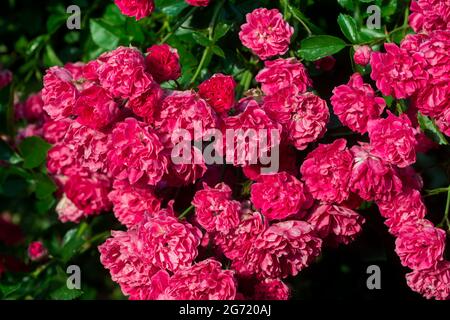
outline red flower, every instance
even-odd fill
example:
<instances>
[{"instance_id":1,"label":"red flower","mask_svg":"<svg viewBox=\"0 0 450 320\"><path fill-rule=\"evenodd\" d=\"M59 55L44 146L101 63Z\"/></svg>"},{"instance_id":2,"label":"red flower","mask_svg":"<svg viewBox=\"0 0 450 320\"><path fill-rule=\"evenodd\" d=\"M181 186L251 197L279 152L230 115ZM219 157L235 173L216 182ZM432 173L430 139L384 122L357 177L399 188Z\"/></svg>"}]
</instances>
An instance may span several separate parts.
<instances>
[{"instance_id":1,"label":"red flower","mask_svg":"<svg viewBox=\"0 0 450 320\"><path fill-rule=\"evenodd\" d=\"M160 45L154 45L147 49L147 55L145 59L146 68L148 72L152 75L154 80L160 83L171 80L177 80L181 75L181 67L179 61L179 56L177 50L173 48L166 44L162 44Z\"/></svg>"},{"instance_id":2,"label":"red flower","mask_svg":"<svg viewBox=\"0 0 450 320\"><path fill-rule=\"evenodd\" d=\"M232 76L228 76L221 74L215 74L209 79L205 81L198 86L198 93L209 105L213 107L216 112L221 113L226 112L231 109L235 102L235 90L236 84Z\"/></svg>"}]
</instances>

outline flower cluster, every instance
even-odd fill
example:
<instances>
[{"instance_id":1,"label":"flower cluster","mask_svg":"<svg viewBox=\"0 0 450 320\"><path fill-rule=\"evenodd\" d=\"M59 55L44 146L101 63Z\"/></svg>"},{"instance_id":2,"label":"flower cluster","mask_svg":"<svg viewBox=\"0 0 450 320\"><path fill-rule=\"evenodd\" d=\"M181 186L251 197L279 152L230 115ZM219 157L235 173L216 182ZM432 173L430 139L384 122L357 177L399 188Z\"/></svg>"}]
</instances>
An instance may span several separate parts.
<instances>
[{"instance_id":1,"label":"flower cluster","mask_svg":"<svg viewBox=\"0 0 450 320\"><path fill-rule=\"evenodd\" d=\"M265 63L255 78L261 89L248 91L245 97L236 97L236 83L232 76L217 73L190 90L168 89L181 75L178 51L166 44L150 46L145 54L133 47L120 47L86 63L76 63L47 69L42 90L16 106L16 116L27 120L28 125L18 138L38 133L53 145L48 153L47 168L60 188L61 197L56 209L61 221L78 222L86 217L112 211L124 228L114 232L99 248L101 262L129 299L288 299L291 293L286 279L296 275L314 262L324 246L349 245L361 232L366 219L358 212L363 201L374 201L396 241L396 250L401 264L413 270L407 276L408 285L428 298L449 299L450 265L444 258L446 233L425 219L426 211L420 192L422 181L411 165L415 163L418 147L417 112L396 114L385 112L386 102L359 73L354 73L348 83L334 88L331 104L338 119L359 137L355 140L328 137L318 142L326 133L331 114L327 102L312 92L313 83L304 64L294 58L274 57L288 52L293 29L276 9L259 8L248 14L239 34L242 43ZM430 31L430 25L443 25L430 15L427 8L433 1L418 1L412 5L415 27L428 33L408 36L399 46L388 42L383 53L366 46L356 48L354 60L363 67L370 63L372 79L381 93L399 99L409 98L419 112L433 118L445 134L450 131L450 116L448 80L450 37L446 30ZM270 132L264 139L260 136L244 147L247 156L254 143L268 142L259 150L258 159L240 158L236 147L247 137L232 137L232 157L228 158L229 141L220 141L216 153L228 165L216 166L209 164L197 145L210 147L209 131L225 133L232 129L236 132ZM140 20L155 9L152 0L115 0L122 12ZM280 151L280 164L274 172L267 172L261 155ZM329 57L314 66L325 71L334 59ZM180 150L174 134L183 133L182 141L187 148ZM40 256L34 251L46 252L34 244L30 249L30 258ZM187 154L190 162L176 162L173 157ZM209 1L190 1L190 5L207 6ZM236 181L245 175L249 180Z\"/></svg>"}]
</instances>

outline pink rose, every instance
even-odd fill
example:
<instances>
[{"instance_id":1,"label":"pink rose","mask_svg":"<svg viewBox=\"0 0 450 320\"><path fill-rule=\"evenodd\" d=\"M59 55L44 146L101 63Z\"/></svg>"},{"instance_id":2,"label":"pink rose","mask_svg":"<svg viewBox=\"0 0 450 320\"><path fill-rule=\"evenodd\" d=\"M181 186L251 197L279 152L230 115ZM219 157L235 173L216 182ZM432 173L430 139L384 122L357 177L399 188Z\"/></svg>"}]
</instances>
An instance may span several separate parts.
<instances>
[{"instance_id":1,"label":"pink rose","mask_svg":"<svg viewBox=\"0 0 450 320\"><path fill-rule=\"evenodd\" d=\"M351 148L351 151L354 157L354 162L352 170L352 176L350 182L351 190L359 195L363 199L368 201L377 200L389 201L394 196L400 193L403 189L402 179L392 166L383 160L383 159L376 156L371 152L371 148L368 144L360 143L360 146L356 145Z\"/></svg>"},{"instance_id":2,"label":"pink rose","mask_svg":"<svg viewBox=\"0 0 450 320\"><path fill-rule=\"evenodd\" d=\"M255 290L254 299L257 300L288 300L290 296L290 289L282 280L278 279L272 279L266 278L256 284L254 290Z\"/></svg>"},{"instance_id":3,"label":"pink rose","mask_svg":"<svg viewBox=\"0 0 450 320\"><path fill-rule=\"evenodd\" d=\"M321 250L322 240L315 235L313 228L309 223L303 221L291 220L275 223L270 226L254 240L249 252L245 256L233 261L233 266L237 272L246 275L254 274L260 278L266 277L271 278L294 276L300 271L306 267L319 255Z\"/></svg>"},{"instance_id":4,"label":"pink rose","mask_svg":"<svg viewBox=\"0 0 450 320\"><path fill-rule=\"evenodd\" d=\"M146 17L150 15L153 11L155 7L153 0L114 0L116 4L122 13L127 16L135 17L136 21Z\"/></svg>"},{"instance_id":5,"label":"pink rose","mask_svg":"<svg viewBox=\"0 0 450 320\"><path fill-rule=\"evenodd\" d=\"M407 283L411 289L421 294L427 299L450 300L450 262L446 261L440 261L436 266L429 269L421 270L416 270L406 275Z\"/></svg>"},{"instance_id":6,"label":"pink rose","mask_svg":"<svg viewBox=\"0 0 450 320\"><path fill-rule=\"evenodd\" d=\"M392 95L398 99L406 98L412 95L419 89L425 85L428 79L428 75L425 71L425 59L419 54L412 54L392 43L385 43L384 46L387 53L373 52L371 56L371 68L372 66L371 78L376 81L376 85L384 95Z\"/></svg>"},{"instance_id":7,"label":"pink rose","mask_svg":"<svg viewBox=\"0 0 450 320\"><path fill-rule=\"evenodd\" d=\"M47 249L41 241L34 241L29 244L28 249L28 257L29 257L31 261L38 261L42 260L47 257L48 253Z\"/></svg>"},{"instance_id":8,"label":"pink rose","mask_svg":"<svg viewBox=\"0 0 450 320\"><path fill-rule=\"evenodd\" d=\"M241 26L241 30L239 34L239 38L244 46L250 49L263 60L276 55L281 55L287 52L294 29L284 20L282 14L276 9L271 10L264 8L259 8L246 15L246 23Z\"/></svg>"},{"instance_id":9,"label":"pink rose","mask_svg":"<svg viewBox=\"0 0 450 320\"><path fill-rule=\"evenodd\" d=\"M300 93L304 92L312 85L312 81L309 77L306 69L301 62L298 61L294 58L283 59L283 57L272 61L265 61L265 68L258 73L255 79L262 84L262 91L267 95L276 94L279 90L293 86Z\"/></svg>"},{"instance_id":10,"label":"pink rose","mask_svg":"<svg viewBox=\"0 0 450 320\"><path fill-rule=\"evenodd\" d=\"M386 219L385 224L389 227L389 231L394 235L397 236L403 225L410 224L424 218L426 214L426 208L419 191L412 189L408 189L408 190L394 196L388 201L381 201L377 202L378 207L381 214Z\"/></svg>"},{"instance_id":11,"label":"pink rose","mask_svg":"<svg viewBox=\"0 0 450 320\"><path fill-rule=\"evenodd\" d=\"M370 120L367 126L368 131L373 154L378 156L388 162L402 168L414 163L416 160L416 147L417 143L411 122L407 116L403 114L398 117L388 111L388 116L386 119Z\"/></svg>"},{"instance_id":12,"label":"pink rose","mask_svg":"<svg viewBox=\"0 0 450 320\"><path fill-rule=\"evenodd\" d=\"M132 118L127 118L124 121L117 123L109 138L109 149L107 157L107 161L110 172L117 180L128 180L131 185L141 181L150 185L156 185L161 179L167 170L168 160L167 155L162 153L164 147L157 133L147 125Z\"/></svg>"},{"instance_id":13,"label":"pink rose","mask_svg":"<svg viewBox=\"0 0 450 320\"><path fill-rule=\"evenodd\" d=\"M307 220L314 228L321 239L325 239L330 245L344 244L348 244L354 240L362 231L362 225L365 220L361 215L350 209L342 206L327 204L323 204L318 206L317 206Z\"/></svg>"},{"instance_id":14,"label":"pink rose","mask_svg":"<svg viewBox=\"0 0 450 320\"><path fill-rule=\"evenodd\" d=\"M349 184L350 180L353 162L353 157L351 153L347 148L345 139L339 139L330 144L320 144L315 150L308 154L300 169L304 181L314 198L328 202L334 202L341 203L349 197L350 188Z\"/></svg>"},{"instance_id":15,"label":"pink rose","mask_svg":"<svg viewBox=\"0 0 450 320\"><path fill-rule=\"evenodd\" d=\"M239 202L232 200L232 189L224 183L219 184L212 188L208 187L207 183L203 183L203 190L197 191L192 201L195 208L197 222L208 232L218 231L226 234L232 229L238 226L239 222L240 206Z\"/></svg>"},{"instance_id":16,"label":"pink rose","mask_svg":"<svg viewBox=\"0 0 450 320\"><path fill-rule=\"evenodd\" d=\"M442 260L445 247L446 235L445 231L435 227L429 220L422 219L409 224L405 224L399 229L399 233L395 243L396 247L395 250L398 255L403 266L406 266L414 270L422 270L434 267Z\"/></svg>"},{"instance_id":17,"label":"pink rose","mask_svg":"<svg viewBox=\"0 0 450 320\"><path fill-rule=\"evenodd\" d=\"M236 84L232 76L229 76L221 74L214 74L211 78L201 83L198 87L199 91L198 92L199 96L203 98L217 113L222 113L226 112L232 108L235 102L235 92Z\"/></svg>"},{"instance_id":18,"label":"pink rose","mask_svg":"<svg viewBox=\"0 0 450 320\"><path fill-rule=\"evenodd\" d=\"M411 13L409 17L409 23L412 28L416 32L424 31L429 32L436 30L446 30L450 29L450 5L448 1L436 0L415 0L411 2L411 8L410 6Z\"/></svg>"},{"instance_id":19,"label":"pink rose","mask_svg":"<svg viewBox=\"0 0 450 320\"><path fill-rule=\"evenodd\" d=\"M131 97L128 101L125 106L130 109L136 115L143 118L146 122L150 124L154 122L154 118L156 113L160 108L164 93L160 86L154 81L147 89L139 95Z\"/></svg>"},{"instance_id":20,"label":"pink rose","mask_svg":"<svg viewBox=\"0 0 450 320\"><path fill-rule=\"evenodd\" d=\"M94 85L81 92L74 106L74 113L77 117L76 120L80 123L94 129L100 130L105 128L117 119L120 111L118 105L101 86Z\"/></svg>"},{"instance_id":21,"label":"pink rose","mask_svg":"<svg viewBox=\"0 0 450 320\"><path fill-rule=\"evenodd\" d=\"M210 258L197 263L187 268L184 268L176 272L169 280L168 286L163 295L159 299L192 300L234 300L236 293L236 282L233 271L229 270L223 270L220 262Z\"/></svg>"},{"instance_id":22,"label":"pink rose","mask_svg":"<svg viewBox=\"0 0 450 320\"><path fill-rule=\"evenodd\" d=\"M76 175L70 176L64 186L64 191L68 199L75 204L77 208L83 211L85 215L98 214L111 208L111 204L108 198L108 194L110 190L110 180L105 176L98 174L92 174L88 177L84 177L80 175Z\"/></svg>"},{"instance_id":23,"label":"pink rose","mask_svg":"<svg viewBox=\"0 0 450 320\"><path fill-rule=\"evenodd\" d=\"M375 92L369 84L364 84L362 76L358 73L354 73L351 77L347 85L341 85L333 89L333 95L331 98L331 102L335 113L341 122L352 130L361 133L365 133L367 130L367 121L374 119L378 119L382 113L386 104L383 98L375 96Z\"/></svg>"},{"instance_id":24,"label":"pink rose","mask_svg":"<svg viewBox=\"0 0 450 320\"><path fill-rule=\"evenodd\" d=\"M354 60L355 63L362 66L366 66L370 62L370 58L372 51L371 47L367 45L363 45L361 46L357 46L355 47Z\"/></svg>"},{"instance_id":25,"label":"pink rose","mask_svg":"<svg viewBox=\"0 0 450 320\"><path fill-rule=\"evenodd\" d=\"M150 74L145 71L145 62L144 57L140 51L135 48L129 47L118 47L117 49L103 54L98 58L98 69L97 67L98 78L101 86L108 91L113 98L117 98L128 99L128 98L138 96L147 90L153 84L153 80Z\"/></svg>"},{"instance_id":26,"label":"pink rose","mask_svg":"<svg viewBox=\"0 0 450 320\"><path fill-rule=\"evenodd\" d=\"M261 212L268 220L280 220L292 215L299 214L301 210L308 209L312 204L312 199L307 189L304 184L291 175L290 175L285 172L266 175L261 175L256 183L252 184L251 189L251 200L255 207L261 210Z\"/></svg>"},{"instance_id":27,"label":"pink rose","mask_svg":"<svg viewBox=\"0 0 450 320\"><path fill-rule=\"evenodd\" d=\"M0 89L7 86L12 81L13 77L13 75L11 71L4 69L5 70L0 70Z\"/></svg>"},{"instance_id":28,"label":"pink rose","mask_svg":"<svg viewBox=\"0 0 450 320\"><path fill-rule=\"evenodd\" d=\"M188 223L180 222L176 217L167 215L163 211L153 216L145 216L138 227L138 237L143 242L142 251L151 263L161 269L167 269L173 272L188 267L192 264L198 253L197 248L199 246L202 235L201 231Z\"/></svg>"},{"instance_id":29,"label":"pink rose","mask_svg":"<svg viewBox=\"0 0 450 320\"><path fill-rule=\"evenodd\" d=\"M109 200L112 202L114 215L121 223L130 228L142 221L145 214L152 215L160 210L160 201L155 195L153 190L150 186L131 185L124 181L116 180L113 185L113 190L108 195Z\"/></svg>"},{"instance_id":30,"label":"pink rose","mask_svg":"<svg viewBox=\"0 0 450 320\"><path fill-rule=\"evenodd\" d=\"M77 97L79 93L73 82L73 78L69 70L56 66L47 70L43 80L42 98L44 103L44 109L53 120L60 120L68 117L73 114L73 109Z\"/></svg>"},{"instance_id":31,"label":"pink rose","mask_svg":"<svg viewBox=\"0 0 450 320\"><path fill-rule=\"evenodd\" d=\"M265 97L263 106L268 115L273 119L282 124L285 135L288 142L293 145L299 150L305 150L309 143L313 142L320 138L326 131L326 125L329 119L329 111L326 102L317 96L309 92L299 95L291 88L285 88L270 96Z\"/></svg>"},{"instance_id":32,"label":"pink rose","mask_svg":"<svg viewBox=\"0 0 450 320\"><path fill-rule=\"evenodd\" d=\"M152 75L156 82L161 83L166 81L178 79L181 75L181 68L178 54L177 49L173 48L166 44L162 44L160 45L154 45L147 49L147 54L145 58L145 62L146 66L148 72Z\"/></svg>"}]
</instances>

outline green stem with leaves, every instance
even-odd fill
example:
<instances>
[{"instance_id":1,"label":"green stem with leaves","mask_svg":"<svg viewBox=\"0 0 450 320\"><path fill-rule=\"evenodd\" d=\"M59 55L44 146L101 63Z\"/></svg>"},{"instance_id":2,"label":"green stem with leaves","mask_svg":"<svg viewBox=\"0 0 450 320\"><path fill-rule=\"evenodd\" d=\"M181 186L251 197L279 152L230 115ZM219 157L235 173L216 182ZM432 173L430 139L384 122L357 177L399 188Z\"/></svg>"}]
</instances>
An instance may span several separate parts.
<instances>
[{"instance_id":1,"label":"green stem with leaves","mask_svg":"<svg viewBox=\"0 0 450 320\"><path fill-rule=\"evenodd\" d=\"M180 19L170 32L160 41L160 44L164 43L171 38L174 34L185 22L187 20L195 13L198 7L192 7L184 17Z\"/></svg>"}]
</instances>

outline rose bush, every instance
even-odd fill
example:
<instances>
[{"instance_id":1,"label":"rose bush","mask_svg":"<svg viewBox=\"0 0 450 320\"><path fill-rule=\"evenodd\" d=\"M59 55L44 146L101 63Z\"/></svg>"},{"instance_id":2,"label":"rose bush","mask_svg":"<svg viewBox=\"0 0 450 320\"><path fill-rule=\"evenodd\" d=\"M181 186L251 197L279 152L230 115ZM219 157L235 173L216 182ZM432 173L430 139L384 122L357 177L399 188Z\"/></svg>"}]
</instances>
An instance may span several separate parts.
<instances>
[{"instance_id":1,"label":"rose bush","mask_svg":"<svg viewBox=\"0 0 450 320\"><path fill-rule=\"evenodd\" d=\"M449 149L450 113L450 35L450 6L448 1L415 0L403 2L374 0L383 12L383 28L372 30L366 27L368 2L339 0L340 7L324 7L328 2L207 0L196 1L116 0L113 5L101 0L82 6L83 17L81 30L66 29L64 1L40 13L47 23L44 29L30 30L21 22L0 30L0 145L0 281L0 298L91 299L96 298L163 299L239 299L244 300L306 298L330 297L373 298L361 276L370 264L382 265L392 283L385 294L390 297L450 300L450 272L448 248L450 225ZM62 275L68 263L91 269L82 289L68 290ZM20 10L20 5L10 1L6 14Z\"/></svg>"}]
</instances>

